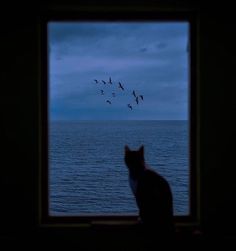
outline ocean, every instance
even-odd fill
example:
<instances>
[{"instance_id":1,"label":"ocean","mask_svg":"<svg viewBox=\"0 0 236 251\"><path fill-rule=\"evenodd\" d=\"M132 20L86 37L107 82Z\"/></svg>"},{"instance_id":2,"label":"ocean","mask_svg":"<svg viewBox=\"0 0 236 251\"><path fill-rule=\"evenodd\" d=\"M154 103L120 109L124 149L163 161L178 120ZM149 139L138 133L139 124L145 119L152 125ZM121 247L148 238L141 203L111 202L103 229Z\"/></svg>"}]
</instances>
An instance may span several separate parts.
<instances>
[{"instance_id":1,"label":"ocean","mask_svg":"<svg viewBox=\"0 0 236 251\"><path fill-rule=\"evenodd\" d=\"M137 215L138 211L134 197L129 186L128 177L128 170L124 162L124 146L127 145L132 149L137 149L144 144L145 157L146 163L153 169L166 178L170 185L172 190L174 201L174 211L175 215L187 215L189 211L189 138L188 121L126 121L51 121L49 127L49 214L53 216L108 215Z\"/></svg>"}]
</instances>

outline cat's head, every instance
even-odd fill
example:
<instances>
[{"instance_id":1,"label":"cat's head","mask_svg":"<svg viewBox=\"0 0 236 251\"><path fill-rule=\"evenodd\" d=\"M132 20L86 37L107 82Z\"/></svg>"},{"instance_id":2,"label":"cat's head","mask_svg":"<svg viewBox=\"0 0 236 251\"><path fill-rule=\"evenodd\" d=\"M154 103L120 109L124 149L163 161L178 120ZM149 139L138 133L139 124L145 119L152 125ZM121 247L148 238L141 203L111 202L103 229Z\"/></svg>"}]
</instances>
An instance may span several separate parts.
<instances>
[{"instance_id":1,"label":"cat's head","mask_svg":"<svg viewBox=\"0 0 236 251\"><path fill-rule=\"evenodd\" d=\"M135 176L137 176L145 167L144 152L144 148L143 144L139 149L140 150L130 150L130 149L126 144L125 149L125 162L131 174L132 174Z\"/></svg>"}]
</instances>

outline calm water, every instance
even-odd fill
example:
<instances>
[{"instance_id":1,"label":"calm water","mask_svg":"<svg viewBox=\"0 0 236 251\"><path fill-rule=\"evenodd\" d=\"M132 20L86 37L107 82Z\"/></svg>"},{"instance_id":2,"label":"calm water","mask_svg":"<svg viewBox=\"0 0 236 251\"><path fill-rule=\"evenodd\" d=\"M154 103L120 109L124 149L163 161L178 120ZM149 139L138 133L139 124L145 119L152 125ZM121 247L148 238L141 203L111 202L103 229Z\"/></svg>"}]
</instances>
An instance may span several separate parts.
<instances>
[{"instance_id":1,"label":"calm water","mask_svg":"<svg viewBox=\"0 0 236 251\"><path fill-rule=\"evenodd\" d=\"M188 137L188 125L187 121L80 121L78 122L51 122L50 127L50 155L49 162L50 178L49 182L50 186L50 215L57 215L106 214L137 214L138 212L134 197L129 186L128 179L128 171L124 162L124 144L129 145L131 149L138 149L143 143L145 147L145 157L146 161L152 168L156 170L168 180L171 186L174 197L174 209L176 215L181 215L188 214L189 210L188 204L189 200Z\"/></svg>"}]
</instances>

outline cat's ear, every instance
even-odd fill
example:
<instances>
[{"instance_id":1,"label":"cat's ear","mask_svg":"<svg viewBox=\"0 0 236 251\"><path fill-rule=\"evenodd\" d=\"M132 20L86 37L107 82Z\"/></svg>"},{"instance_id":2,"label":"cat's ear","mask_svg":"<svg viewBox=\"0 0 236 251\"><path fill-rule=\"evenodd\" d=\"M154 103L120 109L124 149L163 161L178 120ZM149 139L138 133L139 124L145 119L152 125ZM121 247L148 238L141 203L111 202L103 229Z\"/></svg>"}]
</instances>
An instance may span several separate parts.
<instances>
[{"instance_id":1,"label":"cat's ear","mask_svg":"<svg viewBox=\"0 0 236 251\"><path fill-rule=\"evenodd\" d=\"M144 145L143 145L139 148L139 152L143 155L144 155Z\"/></svg>"},{"instance_id":2,"label":"cat's ear","mask_svg":"<svg viewBox=\"0 0 236 251\"><path fill-rule=\"evenodd\" d=\"M130 150L130 149L126 144L125 146L125 152L129 152Z\"/></svg>"}]
</instances>

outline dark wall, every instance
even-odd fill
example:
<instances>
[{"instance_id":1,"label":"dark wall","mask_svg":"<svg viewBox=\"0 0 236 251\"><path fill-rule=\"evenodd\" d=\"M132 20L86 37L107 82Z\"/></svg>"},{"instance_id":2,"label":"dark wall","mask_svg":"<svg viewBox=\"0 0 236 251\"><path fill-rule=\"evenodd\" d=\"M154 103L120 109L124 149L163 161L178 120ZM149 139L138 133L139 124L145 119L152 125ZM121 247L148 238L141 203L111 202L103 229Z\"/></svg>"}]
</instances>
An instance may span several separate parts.
<instances>
[{"instance_id":1,"label":"dark wall","mask_svg":"<svg viewBox=\"0 0 236 251\"><path fill-rule=\"evenodd\" d=\"M39 44L37 18L35 8L24 5L3 5L1 19L1 37L0 41L1 45L1 109L1 141L2 145L1 164L1 226L1 231L3 236L10 234L16 235L22 231L22 226L32 227L35 221L35 208L37 181L38 157L38 130L39 126L38 115L38 95L39 72L38 68L39 58Z\"/></svg>"},{"instance_id":2,"label":"dark wall","mask_svg":"<svg viewBox=\"0 0 236 251\"><path fill-rule=\"evenodd\" d=\"M1 128L2 148L0 184L1 198L1 227L0 238L7 241L16 240L27 241L29 236L35 238L45 234L50 240L50 234L54 234L53 230L48 231L38 227L38 183L40 158L39 153L39 98L40 76L40 17L47 7L34 2L34 5L7 5L2 8L4 14L1 18L1 81ZM236 192L235 171L236 166L233 151L233 138L234 134L233 119L236 110L233 98L233 78L235 71L233 67L233 37L235 37L235 28L233 24L233 15L230 11L230 6L195 6L199 19L198 31L199 37L198 44L199 52L198 56L199 62L198 73L200 77L198 83L199 90L200 138L201 206L203 231L208 237L219 236L223 239L235 237L235 216L236 208L235 204ZM176 8L190 6L184 1L168 1L168 7L175 3ZM66 234L63 229L60 233L60 238Z\"/></svg>"},{"instance_id":3,"label":"dark wall","mask_svg":"<svg viewBox=\"0 0 236 251\"><path fill-rule=\"evenodd\" d=\"M235 201L236 196L235 169L235 161L233 157L233 138L235 134L233 123L235 111L235 104L233 90L233 37L235 37L235 30L232 25L232 16L230 10L223 7L216 10L213 8L206 11L202 11L200 15L200 99L201 120L200 124L201 136L201 149L200 151L201 157L202 201L203 219L205 229L215 234L220 233L227 235L235 235L235 214L236 210Z\"/></svg>"}]
</instances>

